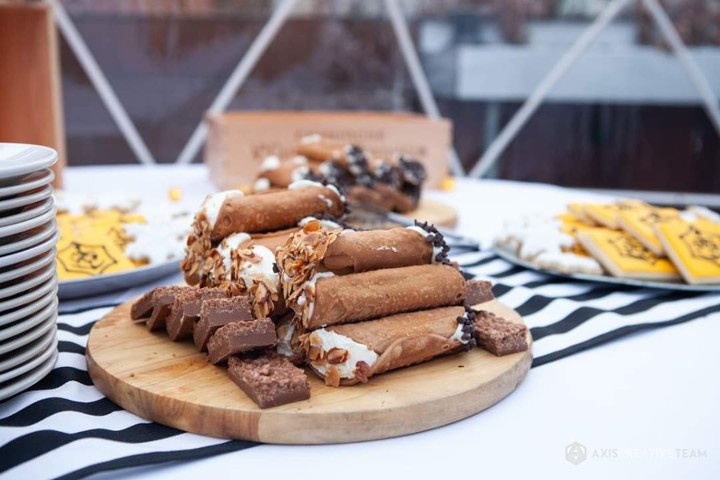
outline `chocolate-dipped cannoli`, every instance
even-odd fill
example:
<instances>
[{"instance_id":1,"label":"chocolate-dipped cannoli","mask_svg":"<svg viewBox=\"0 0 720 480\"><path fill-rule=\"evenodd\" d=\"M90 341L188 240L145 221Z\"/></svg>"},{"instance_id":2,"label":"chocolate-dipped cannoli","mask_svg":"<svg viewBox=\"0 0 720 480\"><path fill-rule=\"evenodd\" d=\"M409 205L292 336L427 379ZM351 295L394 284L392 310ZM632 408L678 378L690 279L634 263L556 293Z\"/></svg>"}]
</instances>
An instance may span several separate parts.
<instances>
[{"instance_id":1,"label":"chocolate-dipped cannoli","mask_svg":"<svg viewBox=\"0 0 720 480\"><path fill-rule=\"evenodd\" d=\"M303 342L307 352L307 360L312 369L330 386L349 385L367 381L369 377L391 370L423 362L438 356L451 353L474 346L473 332L475 313L462 307L445 307L428 310L398 314L374 320L352 324L329 327L313 331L304 337Z\"/></svg>"},{"instance_id":2,"label":"chocolate-dipped cannoli","mask_svg":"<svg viewBox=\"0 0 720 480\"><path fill-rule=\"evenodd\" d=\"M359 147L355 145L341 145L324 140L320 135L311 135L302 138L296 150L298 154L317 162L334 162L350 173L354 177L360 179L364 182L371 178L368 161L368 155Z\"/></svg>"},{"instance_id":3,"label":"chocolate-dipped cannoli","mask_svg":"<svg viewBox=\"0 0 720 480\"><path fill-rule=\"evenodd\" d=\"M311 175L311 169L307 157L298 155L287 160L281 161L279 157L273 155L266 158L260 166L258 177L253 187L255 192L263 192L273 187L278 188L286 188L293 183L298 181L310 179Z\"/></svg>"},{"instance_id":4,"label":"chocolate-dipped cannoli","mask_svg":"<svg viewBox=\"0 0 720 480\"><path fill-rule=\"evenodd\" d=\"M356 274L337 276L329 272L319 272L306 283L298 296L288 302L301 316L304 328L310 330L330 325L361 321L409 311L461 304L464 298L465 280L461 273L450 265L421 265L370 271Z\"/></svg>"}]
</instances>

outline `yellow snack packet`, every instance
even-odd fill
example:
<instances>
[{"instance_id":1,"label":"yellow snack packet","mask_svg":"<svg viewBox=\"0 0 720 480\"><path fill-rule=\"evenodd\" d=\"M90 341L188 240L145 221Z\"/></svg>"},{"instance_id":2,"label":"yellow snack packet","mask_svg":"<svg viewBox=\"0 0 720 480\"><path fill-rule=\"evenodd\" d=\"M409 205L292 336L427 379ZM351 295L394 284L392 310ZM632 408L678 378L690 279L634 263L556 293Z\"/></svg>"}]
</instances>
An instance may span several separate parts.
<instances>
[{"instance_id":1,"label":"yellow snack packet","mask_svg":"<svg viewBox=\"0 0 720 480\"><path fill-rule=\"evenodd\" d=\"M720 283L720 225L705 219L701 219L693 223L681 221L656 225L655 229L658 237L669 257L680 271L687 283L694 284L705 284Z\"/></svg>"},{"instance_id":2,"label":"yellow snack packet","mask_svg":"<svg viewBox=\"0 0 720 480\"><path fill-rule=\"evenodd\" d=\"M663 246L657 236L655 230L655 225L683 221L679 211L673 208L651 208L649 209L621 210L617 214L617 222L621 229L633 236L649 250L658 256L665 256L665 252Z\"/></svg>"},{"instance_id":3,"label":"yellow snack packet","mask_svg":"<svg viewBox=\"0 0 720 480\"><path fill-rule=\"evenodd\" d=\"M644 202L637 200L628 200L613 203L601 204L585 204L584 209L585 215L601 226L612 229L619 229L620 227L617 221L617 213L627 211L643 211L651 207Z\"/></svg>"},{"instance_id":4,"label":"yellow snack packet","mask_svg":"<svg viewBox=\"0 0 720 480\"><path fill-rule=\"evenodd\" d=\"M612 276L636 279L669 280L679 279L680 275L674 265L666 259L655 255L632 236L625 232L600 228L584 230L578 233L578 241Z\"/></svg>"}]
</instances>

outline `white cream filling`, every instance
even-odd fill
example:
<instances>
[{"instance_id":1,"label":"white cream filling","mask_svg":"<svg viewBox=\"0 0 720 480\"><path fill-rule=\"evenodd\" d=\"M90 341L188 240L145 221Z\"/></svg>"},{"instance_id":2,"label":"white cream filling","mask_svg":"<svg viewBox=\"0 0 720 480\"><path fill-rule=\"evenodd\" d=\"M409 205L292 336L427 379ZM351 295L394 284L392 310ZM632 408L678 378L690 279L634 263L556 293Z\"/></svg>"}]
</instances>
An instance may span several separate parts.
<instances>
[{"instance_id":1,"label":"white cream filling","mask_svg":"<svg viewBox=\"0 0 720 480\"><path fill-rule=\"evenodd\" d=\"M240 247L240 245L244 244L250 240L251 238L249 234L243 232L239 232L230 235L224 239L222 241L218 247L217 250L223 260L223 264L225 268L225 276L228 280L231 278L232 252Z\"/></svg>"},{"instance_id":2,"label":"white cream filling","mask_svg":"<svg viewBox=\"0 0 720 480\"><path fill-rule=\"evenodd\" d=\"M206 196L199 210L204 213L208 220L212 228L214 228L217 218L222 207L225 202L230 199L244 196L243 192L239 190L229 190Z\"/></svg>"},{"instance_id":3,"label":"white cream filling","mask_svg":"<svg viewBox=\"0 0 720 480\"><path fill-rule=\"evenodd\" d=\"M463 344L467 344L469 341L469 339L463 339L464 332L463 329L464 325L461 323L459 323L454 333L449 339L451 341L455 341L459 342Z\"/></svg>"},{"instance_id":4,"label":"white cream filling","mask_svg":"<svg viewBox=\"0 0 720 480\"><path fill-rule=\"evenodd\" d=\"M315 288L317 281L321 278L327 278L335 276L332 272L316 272L311 278L304 283L301 295L300 295L296 301L299 306L307 306L304 312L306 320L312 319L314 311L314 301L307 301L309 292L309 297L314 299L315 293Z\"/></svg>"},{"instance_id":5,"label":"white cream filling","mask_svg":"<svg viewBox=\"0 0 720 480\"><path fill-rule=\"evenodd\" d=\"M309 180L300 180L292 182L288 187L289 190L296 190L306 188L326 188L334 192L342 202L345 202L345 198L335 186L331 184L325 185L321 184L321 183ZM332 208L333 202L322 194L320 197L328 206L328 208Z\"/></svg>"},{"instance_id":6,"label":"white cream filling","mask_svg":"<svg viewBox=\"0 0 720 480\"><path fill-rule=\"evenodd\" d=\"M279 168L281 164L279 157L274 155L272 155L265 158L261 164L259 170L261 172L269 171L271 170L275 170Z\"/></svg>"},{"instance_id":7,"label":"white cream filling","mask_svg":"<svg viewBox=\"0 0 720 480\"><path fill-rule=\"evenodd\" d=\"M416 226L408 226L407 229L414 231L421 235L423 239L426 239L429 234L430 233L420 227ZM437 247L433 245L433 251L431 261L432 264L441 263L437 261L437 257L442 251L442 247Z\"/></svg>"},{"instance_id":8,"label":"white cream filling","mask_svg":"<svg viewBox=\"0 0 720 480\"><path fill-rule=\"evenodd\" d=\"M260 258L260 261L254 262L247 261L243 263L240 275L247 288L251 287L255 278L259 277L263 278L266 282L272 285L279 285L279 274L274 271L275 256L271 250L264 246L256 245L252 247L252 252Z\"/></svg>"},{"instance_id":9,"label":"white cream filling","mask_svg":"<svg viewBox=\"0 0 720 480\"><path fill-rule=\"evenodd\" d=\"M309 172L309 168L306 166L301 166L292 171L291 175L291 179L293 183L296 182L303 180Z\"/></svg>"},{"instance_id":10,"label":"white cream filling","mask_svg":"<svg viewBox=\"0 0 720 480\"><path fill-rule=\"evenodd\" d=\"M314 217L304 217L298 224L299 227L303 227L309 223L313 221L319 221L321 226L322 227L328 229L341 229L342 227L338 224L329 220L322 219L318 219Z\"/></svg>"},{"instance_id":11,"label":"white cream filling","mask_svg":"<svg viewBox=\"0 0 720 480\"><path fill-rule=\"evenodd\" d=\"M318 134L313 134L302 137L300 140L300 143L303 144L319 143L322 141L322 137Z\"/></svg>"},{"instance_id":12,"label":"white cream filling","mask_svg":"<svg viewBox=\"0 0 720 480\"><path fill-rule=\"evenodd\" d=\"M254 184L253 188L254 192L261 192L269 190L269 189L271 185L270 180L266 178L259 178Z\"/></svg>"},{"instance_id":13,"label":"white cream filling","mask_svg":"<svg viewBox=\"0 0 720 480\"><path fill-rule=\"evenodd\" d=\"M356 342L348 337L332 332L326 330L323 328L313 332L310 336L310 345L320 349L324 352L327 352L334 348L342 349L348 351L348 357L345 362L333 365L338 371L341 378L351 379L355 377L355 370L357 363L362 361L372 367L378 358L378 354L367 346ZM318 363L310 361L315 369L322 375L326 374L330 365L326 363Z\"/></svg>"},{"instance_id":14,"label":"white cream filling","mask_svg":"<svg viewBox=\"0 0 720 480\"><path fill-rule=\"evenodd\" d=\"M297 190L307 188L325 188L321 183L309 180L299 180L292 183L288 186L288 190Z\"/></svg>"},{"instance_id":15,"label":"white cream filling","mask_svg":"<svg viewBox=\"0 0 720 480\"><path fill-rule=\"evenodd\" d=\"M295 322L290 322L284 330L284 334L278 337L276 348L276 351L280 354L287 357L292 357L294 354L291 345L292 338L295 330Z\"/></svg>"},{"instance_id":16,"label":"white cream filling","mask_svg":"<svg viewBox=\"0 0 720 480\"><path fill-rule=\"evenodd\" d=\"M308 161L307 157L300 155L298 155L293 157L290 161L292 164L297 165L305 165L309 162Z\"/></svg>"}]
</instances>

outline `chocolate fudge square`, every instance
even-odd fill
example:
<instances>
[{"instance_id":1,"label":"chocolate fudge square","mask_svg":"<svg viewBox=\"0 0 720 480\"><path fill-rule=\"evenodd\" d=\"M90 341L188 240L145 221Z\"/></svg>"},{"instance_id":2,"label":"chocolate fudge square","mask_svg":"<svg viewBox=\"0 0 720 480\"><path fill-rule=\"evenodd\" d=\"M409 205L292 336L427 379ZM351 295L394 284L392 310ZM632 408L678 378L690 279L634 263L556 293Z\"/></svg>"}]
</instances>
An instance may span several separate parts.
<instances>
[{"instance_id":1,"label":"chocolate fudge square","mask_svg":"<svg viewBox=\"0 0 720 480\"><path fill-rule=\"evenodd\" d=\"M195 288L181 293L177 296L168 316L166 320L166 329L171 340L176 341L192 336L193 332L194 323L198 318L203 302L209 299L223 298L228 296L225 290L218 288Z\"/></svg>"},{"instance_id":2,"label":"chocolate fudge square","mask_svg":"<svg viewBox=\"0 0 720 480\"><path fill-rule=\"evenodd\" d=\"M274 346L277 339L275 326L271 319L267 318L262 319L232 322L218 329L211 337L207 344L208 354L208 360L214 364L226 361L230 356L260 348Z\"/></svg>"},{"instance_id":3,"label":"chocolate fudge square","mask_svg":"<svg viewBox=\"0 0 720 480\"><path fill-rule=\"evenodd\" d=\"M248 296L236 296L228 298L210 299L204 301L200 310L199 320L195 327L193 334L194 343L199 351L205 351L209 338L221 327L226 325L231 322L252 320L251 302Z\"/></svg>"},{"instance_id":4,"label":"chocolate fudge square","mask_svg":"<svg viewBox=\"0 0 720 480\"><path fill-rule=\"evenodd\" d=\"M476 313L474 333L478 346L492 353L497 356L502 356L527 350L528 346L526 339L527 329L525 325L518 324L499 317L488 311L480 311Z\"/></svg>"},{"instance_id":5,"label":"chocolate fudge square","mask_svg":"<svg viewBox=\"0 0 720 480\"><path fill-rule=\"evenodd\" d=\"M258 357L248 358L230 357L229 362L228 375L235 384L262 409L309 399L310 395L310 387L304 370L295 366L284 357L274 352L269 352Z\"/></svg>"}]
</instances>

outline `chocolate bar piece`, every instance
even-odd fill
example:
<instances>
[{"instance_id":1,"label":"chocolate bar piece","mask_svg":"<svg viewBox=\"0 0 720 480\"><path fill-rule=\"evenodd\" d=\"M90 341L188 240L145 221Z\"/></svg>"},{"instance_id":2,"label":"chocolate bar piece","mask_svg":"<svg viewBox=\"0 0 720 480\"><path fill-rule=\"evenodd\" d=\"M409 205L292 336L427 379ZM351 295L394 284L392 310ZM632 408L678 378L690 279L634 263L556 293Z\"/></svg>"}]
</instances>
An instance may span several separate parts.
<instances>
[{"instance_id":1,"label":"chocolate bar piece","mask_svg":"<svg viewBox=\"0 0 720 480\"><path fill-rule=\"evenodd\" d=\"M497 356L502 356L527 350L528 346L526 338L527 330L527 326L509 321L487 311L478 311L476 315L474 334L479 347L484 349L492 353Z\"/></svg>"},{"instance_id":2,"label":"chocolate bar piece","mask_svg":"<svg viewBox=\"0 0 720 480\"><path fill-rule=\"evenodd\" d=\"M272 352L269 352L257 358L246 358L230 357L229 362L228 375L235 384L262 409L309 399L310 395L310 386L303 369L296 367L288 360L282 356Z\"/></svg>"},{"instance_id":3,"label":"chocolate bar piece","mask_svg":"<svg viewBox=\"0 0 720 480\"><path fill-rule=\"evenodd\" d=\"M156 289L154 289L147 292L131 306L130 316L133 321L145 321L145 319L149 318L154 308L153 299Z\"/></svg>"},{"instance_id":4,"label":"chocolate bar piece","mask_svg":"<svg viewBox=\"0 0 720 480\"><path fill-rule=\"evenodd\" d=\"M152 312L146 323L147 328L151 331L159 330L165 327L165 323L176 297L186 291L192 290L192 287L180 286L169 286L167 287L159 287L153 290L152 300L153 306Z\"/></svg>"},{"instance_id":5,"label":"chocolate bar piece","mask_svg":"<svg viewBox=\"0 0 720 480\"><path fill-rule=\"evenodd\" d=\"M200 311L199 320L194 329L193 334L194 342L199 351L205 351L209 338L215 333L217 329L232 322L252 320L251 303L249 298L245 296L236 296L229 298L207 299L202 304Z\"/></svg>"},{"instance_id":6,"label":"chocolate bar piece","mask_svg":"<svg viewBox=\"0 0 720 480\"><path fill-rule=\"evenodd\" d=\"M471 280L466 283L465 298L464 304L469 307L495 299L495 297L492 291L492 286L491 282L480 280Z\"/></svg>"},{"instance_id":7,"label":"chocolate bar piece","mask_svg":"<svg viewBox=\"0 0 720 480\"><path fill-rule=\"evenodd\" d=\"M207 343L208 355L208 360L214 364L226 361L230 356L250 351L257 348L274 346L277 340L275 325L268 317L263 319L233 322L221 327L212 335Z\"/></svg>"},{"instance_id":8,"label":"chocolate bar piece","mask_svg":"<svg viewBox=\"0 0 720 480\"><path fill-rule=\"evenodd\" d=\"M166 320L166 330L171 340L175 341L192 336L194 323L198 318L202 304L206 300L226 297L227 293L223 289L217 288L195 288L178 294Z\"/></svg>"}]
</instances>

